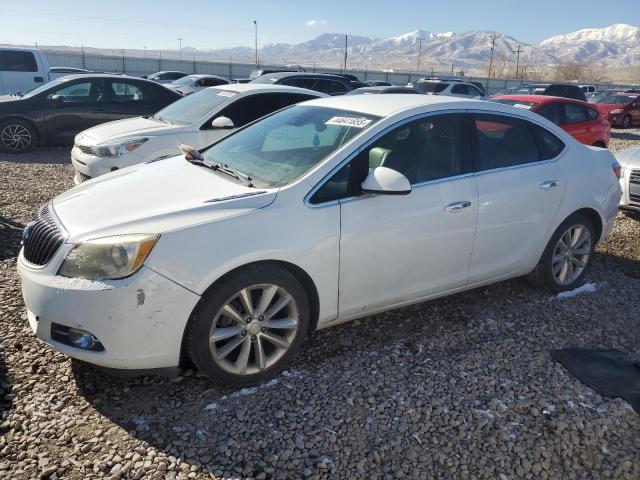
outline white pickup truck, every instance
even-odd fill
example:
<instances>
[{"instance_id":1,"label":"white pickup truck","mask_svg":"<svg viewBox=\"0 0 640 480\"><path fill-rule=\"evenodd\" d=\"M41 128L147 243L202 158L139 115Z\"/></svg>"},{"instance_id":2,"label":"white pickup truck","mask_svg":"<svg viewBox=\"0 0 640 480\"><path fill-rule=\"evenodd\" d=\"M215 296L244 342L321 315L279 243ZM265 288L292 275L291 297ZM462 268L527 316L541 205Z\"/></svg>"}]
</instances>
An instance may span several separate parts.
<instances>
[{"instance_id":1,"label":"white pickup truck","mask_svg":"<svg viewBox=\"0 0 640 480\"><path fill-rule=\"evenodd\" d=\"M50 81L50 68L47 60L46 55L43 51L36 49L5 47L0 47L0 95L6 95L19 93L23 93L33 88L41 85Z\"/></svg>"}]
</instances>

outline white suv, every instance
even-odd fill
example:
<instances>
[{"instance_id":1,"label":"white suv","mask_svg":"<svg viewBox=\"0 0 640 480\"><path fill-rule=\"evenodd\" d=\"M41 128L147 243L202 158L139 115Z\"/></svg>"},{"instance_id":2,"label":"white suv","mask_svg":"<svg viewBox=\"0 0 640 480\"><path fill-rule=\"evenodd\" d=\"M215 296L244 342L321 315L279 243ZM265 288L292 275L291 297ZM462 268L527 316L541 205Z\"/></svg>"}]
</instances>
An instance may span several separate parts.
<instances>
[{"instance_id":1,"label":"white suv","mask_svg":"<svg viewBox=\"0 0 640 480\"><path fill-rule=\"evenodd\" d=\"M429 95L442 95L466 98L482 99L486 96L483 90L475 84L470 82L434 80L426 79L422 79L414 83L413 87L420 92Z\"/></svg>"}]
</instances>

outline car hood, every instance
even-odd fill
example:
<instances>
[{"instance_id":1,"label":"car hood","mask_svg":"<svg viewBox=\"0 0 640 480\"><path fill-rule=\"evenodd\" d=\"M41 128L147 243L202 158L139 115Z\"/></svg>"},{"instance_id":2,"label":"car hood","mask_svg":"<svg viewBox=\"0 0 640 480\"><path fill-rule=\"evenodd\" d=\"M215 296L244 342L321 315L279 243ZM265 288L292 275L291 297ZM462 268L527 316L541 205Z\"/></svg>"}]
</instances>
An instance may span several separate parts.
<instances>
[{"instance_id":1,"label":"car hood","mask_svg":"<svg viewBox=\"0 0 640 480\"><path fill-rule=\"evenodd\" d=\"M622 104L604 104L598 103L596 105L599 111L605 114L607 114L616 109L623 109L628 105Z\"/></svg>"},{"instance_id":2,"label":"car hood","mask_svg":"<svg viewBox=\"0 0 640 480\"><path fill-rule=\"evenodd\" d=\"M68 233L70 243L107 236L135 233L161 233L241 214L268 206L275 198L278 190L252 188L242 185L229 176L188 163L182 155L163 160L139 165L116 171L81 184L53 199L53 208L58 218Z\"/></svg>"},{"instance_id":3,"label":"car hood","mask_svg":"<svg viewBox=\"0 0 640 480\"><path fill-rule=\"evenodd\" d=\"M633 147L621 151L615 154L616 159L623 167L627 168L640 169L640 147Z\"/></svg>"},{"instance_id":4,"label":"car hood","mask_svg":"<svg viewBox=\"0 0 640 480\"><path fill-rule=\"evenodd\" d=\"M143 136L153 136L164 135L178 132L186 127L182 125L169 124L149 118L141 117L135 117L126 119L109 122L101 124L83 131L76 138L76 143L83 145L92 145L118 139L129 138Z\"/></svg>"}]
</instances>

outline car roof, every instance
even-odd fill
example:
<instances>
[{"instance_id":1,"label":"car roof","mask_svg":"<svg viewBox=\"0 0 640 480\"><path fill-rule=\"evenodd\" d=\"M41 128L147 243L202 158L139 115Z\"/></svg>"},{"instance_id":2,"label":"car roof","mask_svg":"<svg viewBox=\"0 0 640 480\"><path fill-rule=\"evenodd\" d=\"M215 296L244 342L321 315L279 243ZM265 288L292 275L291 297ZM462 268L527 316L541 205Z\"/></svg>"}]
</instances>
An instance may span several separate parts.
<instances>
[{"instance_id":1,"label":"car roof","mask_svg":"<svg viewBox=\"0 0 640 480\"><path fill-rule=\"evenodd\" d=\"M449 105L453 108L463 108L471 102L473 106L477 104L481 101L464 98L445 96L416 95L396 94L389 94L387 95L346 95L323 98L306 102L305 105L313 105L339 109L371 115L385 117L406 110L410 110L416 107L427 106L431 105L438 106L442 106Z\"/></svg>"},{"instance_id":2,"label":"car roof","mask_svg":"<svg viewBox=\"0 0 640 480\"><path fill-rule=\"evenodd\" d=\"M499 99L508 99L516 101L529 102L542 105L544 104L561 101L564 102L576 103L593 108L593 106L581 100L568 98L564 97L541 95L497 95L493 97L492 96L492 100Z\"/></svg>"},{"instance_id":3,"label":"car roof","mask_svg":"<svg viewBox=\"0 0 640 480\"><path fill-rule=\"evenodd\" d=\"M314 78L328 78L336 80L341 80L347 83L350 81L348 79L342 76L335 74L320 73L289 71L287 72L279 72L271 73L263 75L263 77L278 79L283 78L295 76Z\"/></svg>"},{"instance_id":4,"label":"car roof","mask_svg":"<svg viewBox=\"0 0 640 480\"><path fill-rule=\"evenodd\" d=\"M349 93L356 92L382 92L388 90L402 90L417 91L412 88L403 86L390 86L387 85L383 86L373 86L361 87Z\"/></svg>"},{"instance_id":5,"label":"car roof","mask_svg":"<svg viewBox=\"0 0 640 480\"><path fill-rule=\"evenodd\" d=\"M143 82L151 83L157 85L156 83L144 78L115 73L111 74L91 73L87 74L73 74L64 76L64 79L67 81L79 79L87 80L91 78L111 78L121 80L126 79L131 80L135 80Z\"/></svg>"},{"instance_id":6,"label":"car roof","mask_svg":"<svg viewBox=\"0 0 640 480\"><path fill-rule=\"evenodd\" d=\"M316 91L298 87L283 85L272 84L234 83L210 87L207 88L241 93L258 91L273 92L279 92L302 93L312 95L321 98L329 95Z\"/></svg>"},{"instance_id":7,"label":"car roof","mask_svg":"<svg viewBox=\"0 0 640 480\"><path fill-rule=\"evenodd\" d=\"M194 79L199 78L210 78L225 79L226 81L226 78L218 75L212 74L189 74L185 76L187 76Z\"/></svg>"}]
</instances>

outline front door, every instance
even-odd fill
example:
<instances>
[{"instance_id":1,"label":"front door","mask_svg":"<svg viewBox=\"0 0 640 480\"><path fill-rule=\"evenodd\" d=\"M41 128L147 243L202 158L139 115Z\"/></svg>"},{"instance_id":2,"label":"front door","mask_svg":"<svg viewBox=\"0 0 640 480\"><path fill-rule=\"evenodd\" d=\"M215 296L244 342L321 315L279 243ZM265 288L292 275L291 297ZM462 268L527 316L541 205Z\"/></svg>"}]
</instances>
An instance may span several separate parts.
<instances>
[{"instance_id":1,"label":"front door","mask_svg":"<svg viewBox=\"0 0 640 480\"><path fill-rule=\"evenodd\" d=\"M555 159L564 148L564 144L551 133L541 127L526 121L507 116L494 114L475 114L476 134L474 164L476 171L479 200L476 236L469 274L471 283L494 279L520 271L529 265L533 268L541 253L539 248L544 238L549 237L549 230L561 202L565 186L564 175Z\"/></svg>"},{"instance_id":2,"label":"front door","mask_svg":"<svg viewBox=\"0 0 640 480\"><path fill-rule=\"evenodd\" d=\"M83 80L79 79L72 82L66 82L56 89L42 94L42 98L38 100L46 114L46 124L42 132L45 137L55 142L72 142L75 135L84 130L107 121L108 117L104 104L103 83L102 79Z\"/></svg>"},{"instance_id":3,"label":"front door","mask_svg":"<svg viewBox=\"0 0 640 480\"><path fill-rule=\"evenodd\" d=\"M346 317L402 303L463 286L467 283L469 263L472 251L478 205L475 178L471 172L470 151L467 139L467 114L452 114L430 115L404 124L390 131L363 151L347 166L351 183L355 177L357 186L371 169L382 166L402 172L413 185L409 195L358 195L358 188L350 188L356 197L340 199L341 217L339 290L339 316Z\"/></svg>"}]
</instances>

